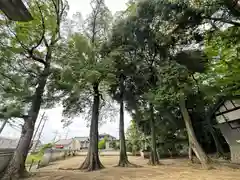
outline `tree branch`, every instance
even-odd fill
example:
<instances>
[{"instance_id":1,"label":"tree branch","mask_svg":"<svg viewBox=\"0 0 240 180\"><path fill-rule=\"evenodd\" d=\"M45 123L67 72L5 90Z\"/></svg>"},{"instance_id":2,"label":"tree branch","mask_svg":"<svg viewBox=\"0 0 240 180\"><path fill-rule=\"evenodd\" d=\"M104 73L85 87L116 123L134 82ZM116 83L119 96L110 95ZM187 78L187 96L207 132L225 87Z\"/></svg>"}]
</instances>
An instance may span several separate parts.
<instances>
[{"instance_id":1,"label":"tree branch","mask_svg":"<svg viewBox=\"0 0 240 180\"><path fill-rule=\"evenodd\" d=\"M46 65L46 63L43 59L38 57L34 55L34 50L38 47L39 47L45 36L45 30L44 31L43 35L40 40L37 44L38 45L36 45L29 49L19 38L15 32L13 31L12 30L9 26L9 25L6 20L6 24L9 30L14 36L16 40L21 46L25 51L26 54L28 54L28 56L26 55L27 58L30 58L44 65ZM44 24L44 29L45 29L45 25Z\"/></svg>"},{"instance_id":2,"label":"tree branch","mask_svg":"<svg viewBox=\"0 0 240 180\"><path fill-rule=\"evenodd\" d=\"M240 27L240 22L229 20L222 18L207 17L202 17L205 19L216 21L225 23L234 25Z\"/></svg>"},{"instance_id":3,"label":"tree branch","mask_svg":"<svg viewBox=\"0 0 240 180\"><path fill-rule=\"evenodd\" d=\"M36 56L35 56L31 50L28 50L29 56L26 57L29 58L30 58L46 66L46 63L43 59Z\"/></svg>"},{"instance_id":4,"label":"tree branch","mask_svg":"<svg viewBox=\"0 0 240 180\"><path fill-rule=\"evenodd\" d=\"M28 69L24 63L20 61L18 63L20 67L20 72L24 73L25 75L26 73L26 72L32 77L33 77L35 78L39 75L31 69ZM12 68L14 69L13 66Z\"/></svg>"},{"instance_id":5,"label":"tree branch","mask_svg":"<svg viewBox=\"0 0 240 180\"><path fill-rule=\"evenodd\" d=\"M54 6L57 19L57 24L54 35L52 36L50 45L53 45L61 39L60 29L60 25L63 14L67 6L68 5L64 5L63 7L63 2L62 0L58 0L58 4L53 0L51 0ZM61 11L60 9L61 7Z\"/></svg>"},{"instance_id":6,"label":"tree branch","mask_svg":"<svg viewBox=\"0 0 240 180\"><path fill-rule=\"evenodd\" d=\"M40 6L38 2L36 1L37 6L39 10L41 17L42 30L43 28L42 34L40 39L36 45L32 47L30 51L32 52L38 47L39 47L45 38L46 29L45 24L43 13Z\"/></svg>"},{"instance_id":7,"label":"tree branch","mask_svg":"<svg viewBox=\"0 0 240 180\"><path fill-rule=\"evenodd\" d=\"M17 84L12 78L0 71L0 74L4 77L8 79L15 84L16 88L17 86Z\"/></svg>"}]
</instances>

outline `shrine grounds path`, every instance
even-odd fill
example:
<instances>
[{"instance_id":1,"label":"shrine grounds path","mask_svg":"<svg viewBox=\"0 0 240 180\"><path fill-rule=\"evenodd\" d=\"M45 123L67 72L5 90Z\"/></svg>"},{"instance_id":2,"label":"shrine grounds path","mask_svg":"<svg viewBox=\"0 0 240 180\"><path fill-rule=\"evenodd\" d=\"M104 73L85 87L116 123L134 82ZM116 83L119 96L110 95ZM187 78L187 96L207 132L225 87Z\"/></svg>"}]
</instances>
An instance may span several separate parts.
<instances>
[{"instance_id":1,"label":"shrine grounds path","mask_svg":"<svg viewBox=\"0 0 240 180\"><path fill-rule=\"evenodd\" d=\"M129 156L130 162L143 166L139 168L122 168L114 167L118 162L118 156L100 156L101 160L105 167L105 169L99 171L91 172L86 172L66 170L59 170L59 168L75 168L84 161L85 156L77 156L66 160L60 161L55 162L48 166L44 168L37 170L36 174L30 178L27 179L32 180L240 180L240 169L235 169L228 167L222 166L218 166L211 170L203 170L199 164L190 165L186 159L167 159L161 161L162 165L154 167L147 165L148 160L144 160L140 157Z\"/></svg>"}]
</instances>

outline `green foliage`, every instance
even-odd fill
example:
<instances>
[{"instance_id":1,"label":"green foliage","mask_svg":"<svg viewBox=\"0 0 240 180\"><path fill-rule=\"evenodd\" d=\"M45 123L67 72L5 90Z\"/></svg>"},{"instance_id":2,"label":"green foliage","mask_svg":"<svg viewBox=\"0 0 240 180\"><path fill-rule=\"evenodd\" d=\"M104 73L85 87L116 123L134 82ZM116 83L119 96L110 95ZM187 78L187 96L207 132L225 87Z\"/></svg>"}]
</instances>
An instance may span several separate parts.
<instances>
[{"instance_id":1,"label":"green foliage","mask_svg":"<svg viewBox=\"0 0 240 180\"><path fill-rule=\"evenodd\" d=\"M141 133L138 129L136 124L134 120L132 120L130 125L127 130L126 134L127 144L127 148L128 152L132 152L134 153L138 152L142 149L143 149L142 141L144 140L144 136L143 133Z\"/></svg>"},{"instance_id":2,"label":"green foliage","mask_svg":"<svg viewBox=\"0 0 240 180\"><path fill-rule=\"evenodd\" d=\"M1 71L0 75L1 81L0 95L2 100L0 114L6 118L17 117L21 118L26 115L30 107L36 88L39 83L39 79L42 75L44 66L47 60L46 55L50 53L48 47L51 43L51 52L52 56L48 59L54 59L54 50L52 50L59 39L58 27L66 14L67 6L66 1L61 1L59 8L59 14L56 12L55 5L58 1L49 1L47 2L42 0L38 1L34 0L29 3L29 10L34 17L33 21L27 23L19 22L7 22L1 23L0 27L1 41L0 45L1 63L0 62ZM46 98L44 93L43 103L47 103L47 99L51 99L51 97Z\"/></svg>"},{"instance_id":3,"label":"green foliage","mask_svg":"<svg viewBox=\"0 0 240 180\"><path fill-rule=\"evenodd\" d=\"M181 140L185 141L187 137L179 106L179 98L184 96L195 130L200 142L210 141L208 129L211 125L205 121L209 111L219 96L240 95L240 64L239 53L240 47L239 10L232 6L231 2L219 0L209 1L185 0L149 0L141 1L133 0L129 1L127 9L119 14L112 24L112 16L104 1L91 0L92 11L83 24L79 22L78 26L84 28L74 33L69 33L60 40L60 34L72 27L65 27L60 29L55 7L57 1L31 0L29 4L29 9L35 20L28 23L12 22L0 22L0 96L1 100L0 107L0 118L23 117L28 111L34 96L35 91L46 64L45 60L51 53L50 63L52 63L46 84L47 90L43 95L43 102L46 107L51 107L60 102L63 106L64 110L63 114L68 117L67 121L73 117L92 110L92 97L96 95L93 87L97 87L100 97L110 95L112 99L119 101L123 98L126 108L134 118L126 134L128 140L127 149L135 152L141 150L143 141L148 142L150 133L150 118L154 119L157 136L156 140L162 154L176 148L174 144ZM67 2L63 1L63 9L61 21L66 20ZM98 143L98 149L105 149L106 138ZM108 103L101 100L100 109ZM121 85L125 86L123 96L120 91ZM41 151L41 153L52 146L46 145ZM209 30L202 28L208 23ZM153 113L149 106L153 106ZM115 143L112 148L117 148ZM61 29L61 33L56 32ZM35 159L39 159L39 154ZM35 158L30 156L30 160Z\"/></svg>"},{"instance_id":4,"label":"green foliage","mask_svg":"<svg viewBox=\"0 0 240 180\"><path fill-rule=\"evenodd\" d=\"M106 139L104 138L100 141L99 141L98 145L98 149L105 149L106 147Z\"/></svg>"},{"instance_id":5,"label":"green foliage","mask_svg":"<svg viewBox=\"0 0 240 180\"><path fill-rule=\"evenodd\" d=\"M110 147L114 149L114 150L118 150L119 148L118 143L117 145L116 141L111 141L110 143Z\"/></svg>"},{"instance_id":6,"label":"green foliage","mask_svg":"<svg viewBox=\"0 0 240 180\"><path fill-rule=\"evenodd\" d=\"M35 164L42 160L45 150L53 147L53 144L49 143L44 145L40 148L39 152L30 154L28 155L26 160L26 164L30 164L33 163Z\"/></svg>"},{"instance_id":7,"label":"green foliage","mask_svg":"<svg viewBox=\"0 0 240 180\"><path fill-rule=\"evenodd\" d=\"M40 152L36 154L30 154L28 155L26 160L26 164L31 164L32 163L36 164L40 161L42 160L44 154L41 152Z\"/></svg>"},{"instance_id":8,"label":"green foliage","mask_svg":"<svg viewBox=\"0 0 240 180\"><path fill-rule=\"evenodd\" d=\"M92 98L95 93L93 88L96 84L102 95L108 85L108 81L114 76L111 76L112 70L112 62L107 59L102 58L100 54L100 47L107 36L107 31L109 27L109 21L111 21L111 14L103 1L91 0L91 6L93 11L91 12L83 25L84 27L84 32L79 32L69 35L66 44L63 44L60 54L59 70L56 71L56 75L52 77L52 83L48 90L55 90L55 95L60 94L64 109L63 115L69 118L80 114L87 111L91 114L92 102Z\"/></svg>"},{"instance_id":9,"label":"green foliage","mask_svg":"<svg viewBox=\"0 0 240 180\"><path fill-rule=\"evenodd\" d=\"M206 39L206 46L205 50L208 56L212 59L211 64L211 68L208 73L208 78L211 83L211 86L214 86L221 90L222 95L239 95L240 93L239 89L240 79L239 71L240 67L239 55L238 55L240 44L239 38L238 38L240 30L239 27L230 27L223 31L218 31L213 34ZM214 80L210 79L214 75Z\"/></svg>"},{"instance_id":10,"label":"green foliage","mask_svg":"<svg viewBox=\"0 0 240 180\"><path fill-rule=\"evenodd\" d=\"M40 152L43 152L47 149L49 149L53 147L53 144L52 143L48 143L48 144L43 145L40 150Z\"/></svg>"}]
</instances>

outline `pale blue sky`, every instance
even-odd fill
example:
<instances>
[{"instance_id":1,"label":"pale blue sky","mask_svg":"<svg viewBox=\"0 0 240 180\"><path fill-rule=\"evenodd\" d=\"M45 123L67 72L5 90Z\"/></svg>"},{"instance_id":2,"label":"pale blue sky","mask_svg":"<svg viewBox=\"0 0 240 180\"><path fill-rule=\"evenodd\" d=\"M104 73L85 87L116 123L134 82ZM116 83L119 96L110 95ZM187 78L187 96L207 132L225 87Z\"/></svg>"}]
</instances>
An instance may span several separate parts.
<instances>
[{"instance_id":1,"label":"pale blue sky","mask_svg":"<svg viewBox=\"0 0 240 180\"><path fill-rule=\"evenodd\" d=\"M49 119L46 124L45 128L43 132L41 140L45 142L48 142L52 140L54 136L54 132L57 131L59 132L61 138L65 138L68 131L63 129L61 121L63 116L61 115L62 111L61 106L53 109L47 110L46 113ZM70 125L69 128L68 138L79 136L89 136L89 129L86 122L83 118L79 117L75 118L73 124ZM75 12L81 12L82 16L84 17L91 12L90 0L68 0L70 8L69 13L70 18ZM99 129L99 133L108 133L118 138L118 132L119 116L117 113L116 116L109 122L103 125ZM114 14L118 11L124 10L126 8L126 4L129 0L105 0L106 4L113 14ZM0 136L4 136L12 138L20 138L20 130L13 129L8 125ZM129 121L130 123L131 118L129 114L125 113L125 130L129 125ZM43 113L41 110L39 117Z\"/></svg>"},{"instance_id":2,"label":"pale blue sky","mask_svg":"<svg viewBox=\"0 0 240 180\"><path fill-rule=\"evenodd\" d=\"M76 12L81 12L82 15L85 16L91 12L90 0L68 0L69 6L70 4L70 9L69 14L71 15L75 13ZM117 11L124 10L126 7L126 2L127 4L128 0L105 0L105 2L108 7L112 12L113 14L117 12Z\"/></svg>"}]
</instances>

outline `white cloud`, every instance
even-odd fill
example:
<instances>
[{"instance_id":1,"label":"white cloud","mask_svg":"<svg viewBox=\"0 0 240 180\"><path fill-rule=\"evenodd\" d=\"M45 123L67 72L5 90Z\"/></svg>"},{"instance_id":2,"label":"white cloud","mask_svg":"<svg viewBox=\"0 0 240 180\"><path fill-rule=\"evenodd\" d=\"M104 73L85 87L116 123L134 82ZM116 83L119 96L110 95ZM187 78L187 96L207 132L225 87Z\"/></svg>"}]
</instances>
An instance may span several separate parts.
<instances>
[{"instance_id":1,"label":"white cloud","mask_svg":"<svg viewBox=\"0 0 240 180\"><path fill-rule=\"evenodd\" d=\"M46 124L41 137L41 141L48 142L52 141L55 135L54 132L58 131L61 138L65 138L67 133L67 129L63 129L62 122L61 124L62 116L62 107L58 107L45 111L49 119ZM85 120L80 117L74 119L73 123L69 127L68 138L79 136L89 136L89 129ZM70 18L75 12L80 12L84 17L91 12L90 0L68 0L70 8L69 13ZM116 137L118 137L119 132L118 128L119 124L119 115L117 114L112 121L108 121L103 125L99 129L99 133L108 133ZM113 14L114 14L118 11L124 10L126 8L126 4L129 0L105 0L106 4ZM1 136L4 136L12 138L20 138L20 128L14 129L8 125L7 125L3 132L2 132ZM128 127L131 119L130 115L126 111L125 116L125 130ZM43 112L41 111L38 118L36 126L39 122L40 117Z\"/></svg>"}]
</instances>

